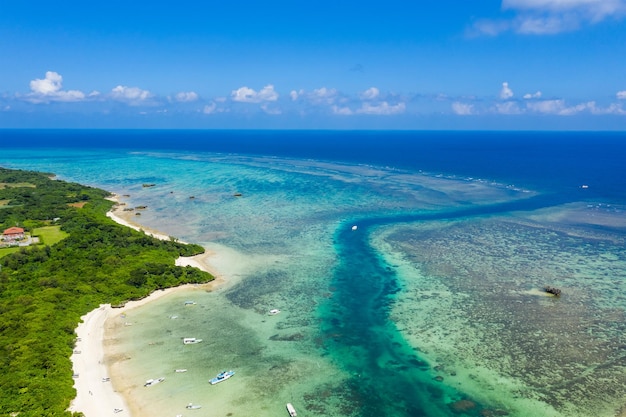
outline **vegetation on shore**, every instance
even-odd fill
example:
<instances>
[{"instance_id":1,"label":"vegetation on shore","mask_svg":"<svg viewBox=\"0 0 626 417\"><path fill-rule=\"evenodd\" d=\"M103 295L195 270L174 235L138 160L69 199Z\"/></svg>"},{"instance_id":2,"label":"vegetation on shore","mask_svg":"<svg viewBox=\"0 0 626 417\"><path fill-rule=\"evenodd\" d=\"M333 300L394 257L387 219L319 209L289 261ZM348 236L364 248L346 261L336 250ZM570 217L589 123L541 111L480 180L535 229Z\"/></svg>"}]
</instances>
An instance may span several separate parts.
<instances>
[{"instance_id":1,"label":"vegetation on shore","mask_svg":"<svg viewBox=\"0 0 626 417\"><path fill-rule=\"evenodd\" d=\"M71 416L67 409L76 392L73 387L71 356L76 339L75 330L82 316L104 303L121 304L129 300L143 298L155 290L190 283L203 283L214 279L210 274L191 267L178 267L173 264L178 256L190 256L204 252L202 246L181 244L173 240L162 241L118 224L106 216L114 203L105 199L108 192L78 184L51 179L49 174L0 168L0 231L12 226L18 226L43 237L42 244L10 251L0 258L0 393L0 416Z\"/></svg>"}]
</instances>

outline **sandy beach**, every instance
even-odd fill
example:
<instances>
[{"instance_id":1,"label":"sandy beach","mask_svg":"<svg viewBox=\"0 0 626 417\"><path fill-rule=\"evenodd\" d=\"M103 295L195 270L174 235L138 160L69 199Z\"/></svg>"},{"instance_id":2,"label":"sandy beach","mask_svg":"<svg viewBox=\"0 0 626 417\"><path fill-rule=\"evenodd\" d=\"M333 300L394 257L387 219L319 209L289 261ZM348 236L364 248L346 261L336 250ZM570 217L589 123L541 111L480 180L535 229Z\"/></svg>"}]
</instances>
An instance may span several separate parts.
<instances>
[{"instance_id":1,"label":"sandy beach","mask_svg":"<svg viewBox=\"0 0 626 417\"><path fill-rule=\"evenodd\" d=\"M133 413L132 402L116 389L116 377L111 375L111 369L105 358L105 348L106 340L112 336L108 333L115 328L116 319L125 315L131 310L180 290L187 290L193 288L204 291L212 290L224 282L223 278L209 263L209 258L215 254L207 252L193 257L182 257L176 260L176 266L193 266L212 274L216 279L209 283L201 285L190 284L168 289L155 291L147 297L141 300L128 302L123 308L112 308L110 304L105 304L81 317L82 321L76 329L77 341L71 360L73 364L74 386L77 392L77 396L71 403L69 410L75 412L81 412L87 417L109 416L113 414L121 417L128 416L138 417L137 412ZM147 229L131 221L117 205L112 211L106 214L120 224L138 230L142 230L147 234L160 239L169 240L171 237L154 230Z\"/></svg>"}]
</instances>

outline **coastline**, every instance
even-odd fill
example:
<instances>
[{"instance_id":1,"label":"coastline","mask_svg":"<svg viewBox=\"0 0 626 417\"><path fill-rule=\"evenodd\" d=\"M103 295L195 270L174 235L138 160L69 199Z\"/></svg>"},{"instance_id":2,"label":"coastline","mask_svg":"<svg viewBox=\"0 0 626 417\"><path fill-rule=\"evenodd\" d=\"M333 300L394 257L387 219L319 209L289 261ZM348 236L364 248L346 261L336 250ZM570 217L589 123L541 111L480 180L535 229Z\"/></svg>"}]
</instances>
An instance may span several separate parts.
<instances>
[{"instance_id":1,"label":"coastline","mask_svg":"<svg viewBox=\"0 0 626 417\"><path fill-rule=\"evenodd\" d=\"M209 259L216 254L207 250L205 253L191 257L179 257L176 261L176 266L192 266L211 274L216 278L207 284L187 284L176 287L155 291L148 296L140 300L127 302L122 308L114 308L109 304L104 304L83 316L76 330L77 342L71 358L74 376L74 386L77 396L72 400L68 411L81 412L87 417L100 417L109 416L113 413L120 417L138 416L137 411L133 409L132 399L125 393L124 384L114 372L114 361L107 360L107 343L119 322L117 318L122 317L131 310L168 295L184 290L196 289L204 291L211 291L225 282L223 276L210 265ZM158 231L144 227L133 221L122 211L121 206L117 205L106 215L120 224L138 230L158 239L169 241L170 237ZM110 200L118 202L116 195Z\"/></svg>"}]
</instances>

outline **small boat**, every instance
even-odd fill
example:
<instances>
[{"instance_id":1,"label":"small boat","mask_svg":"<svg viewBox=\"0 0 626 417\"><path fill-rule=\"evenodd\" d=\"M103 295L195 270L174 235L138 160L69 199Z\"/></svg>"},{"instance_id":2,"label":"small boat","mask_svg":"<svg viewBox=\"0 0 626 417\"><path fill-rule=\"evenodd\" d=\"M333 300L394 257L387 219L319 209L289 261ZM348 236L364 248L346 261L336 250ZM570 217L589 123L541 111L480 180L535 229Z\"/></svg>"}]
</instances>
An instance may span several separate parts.
<instances>
[{"instance_id":1,"label":"small boat","mask_svg":"<svg viewBox=\"0 0 626 417\"><path fill-rule=\"evenodd\" d=\"M115 408L114 411L114 413L118 413L123 411L123 409L117 408Z\"/></svg>"},{"instance_id":2,"label":"small boat","mask_svg":"<svg viewBox=\"0 0 626 417\"><path fill-rule=\"evenodd\" d=\"M359 228L355 225L353 226L352 226L351 230L355 231L356 230Z\"/></svg>"},{"instance_id":3,"label":"small boat","mask_svg":"<svg viewBox=\"0 0 626 417\"><path fill-rule=\"evenodd\" d=\"M195 305L196 303L195 301L187 300L189 301L185 301L184 304L186 306L191 305Z\"/></svg>"},{"instance_id":4,"label":"small boat","mask_svg":"<svg viewBox=\"0 0 626 417\"><path fill-rule=\"evenodd\" d=\"M297 413L295 409L291 403L287 403L286 406L286 407L288 411L290 416L293 417L297 416Z\"/></svg>"},{"instance_id":5,"label":"small boat","mask_svg":"<svg viewBox=\"0 0 626 417\"><path fill-rule=\"evenodd\" d=\"M231 370L229 371L224 371L220 373L214 378L212 378L209 382L213 385L222 382L231 377L235 374L235 372Z\"/></svg>"},{"instance_id":6,"label":"small boat","mask_svg":"<svg viewBox=\"0 0 626 417\"><path fill-rule=\"evenodd\" d=\"M195 405L192 403L190 403L184 408L189 409L199 409L202 407L199 405Z\"/></svg>"},{"instance_id":7,"label":"small boat","mask_svg":"<svg viewBox=\"0 0 626 417\"><path fill-rule=\"evenodd\" d=\"M281 311L278 309L273 309L269 311L269 315L275 315L280 313Z\"/></svg>"},{"instance_id":8,"label":"small boat","mask_svg":"<svg viewBox=\"0 0 626 417\"><path fill-rule=\"evenodd\" d=\"M165 378L163 377L160 378L147 380L145 384L143 385L146 387L152 386L164 381Z\"/></svg>"},{"instance_id":9,"label":"small boat","mask_svg":"<svg viewBox=\"0 0 626 417\"><path fill-rule=\"evenodd\" d=\"M182 373L187 372L187 369L176 369L175 372L178 373Z\"/></svg>"},{"instance_id":10,"label":"small boat","mask_svg":"<svg viewBox=\"0 0 626 417\"><path fill-rule=\"evenodd\" d=\"M188 338L183 338L183 344L194 344L202 342L202 339L194 338L195 337L192 337Z\"/></svg>"}]
</instances>

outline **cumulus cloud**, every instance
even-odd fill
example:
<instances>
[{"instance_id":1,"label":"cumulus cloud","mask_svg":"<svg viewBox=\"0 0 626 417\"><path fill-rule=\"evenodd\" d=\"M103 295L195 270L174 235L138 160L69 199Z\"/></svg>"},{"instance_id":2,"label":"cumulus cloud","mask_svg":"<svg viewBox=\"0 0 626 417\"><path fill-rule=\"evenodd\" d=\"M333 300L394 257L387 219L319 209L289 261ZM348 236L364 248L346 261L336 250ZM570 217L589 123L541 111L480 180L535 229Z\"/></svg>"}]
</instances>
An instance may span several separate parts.
<instances>
[{"instance_id":1,"label":"cumulus cloud","mask_svg":"<svg viewBox=\"0 0 626 417\"><path fill-rule=\"evenodd\" d=\"M458 115L470 115L474 114L474 105L466 103L457 102L453 102L451 105L452 109L453 112Z\"/></svg>"},{"instance_id":2,"label":"cumulus cloud","mask_svg":"<svg viewBox=\"0 0 626 417\"><path fill-rule=\"evenodd\" d=\"M626 90L622 91L618 91L616 94L616 98L622 100L626 100Z\"/></svg>"},{"instance_id":3,"label":"cumulus cloud","mask_svg":"<svg viewBox=\"0 0 626 417\"><path fill-rule=\"evenodd\" d=\"M31 93L26 96L26 99L32 102L38 103L54 101L69 102L81 101L85 99L86 95L82 92L77 90L62 90L62 83L63 79L61 75L53 71L46 71L44 79L35 79L30 82Z\"/></svg>"},{"instance_id":4,"label":"cumulus cloud","mask_svg":"<svg viewBox=\"0 0 626 417\"><path fill-rule=\"evenodd\" d=\"M339 94L337 90L333 88L322 87L314 90L313 91L307 92L301 89L299 91L293 90L290 93L291 101L302 100L310 104L317 105L330 105L334 104L339 97Z\"/></svg>"},{"instance_id":5,"label":"cumulus cloud","mask_svg":"<svg viewBox=\"0 0 626 417\"><path fill-rule=\"evenodd\" d=\"M361 108L355 111L360 114L379 115L392 115L397 114L404 113L406 109L405 103L401 102L392 106L388 102L384 101L379 103L373 104L367 102L363 103Z\"/></svg>"},{"instance_id":6,"label":"cumulus cloud","mask_svg":"<svg viewBox=\"0 0 626 417\"><path fill-rule=\"evenodd\" d=\"M500 98L504 100L506 100L510 98L514 95L512 90L511 89L508 84L508 82L503 82L502 84L502 88L500 92Z\"/></svg>"},{"instance_id":7,"label":"cumulus cloud","mask_svg":"<svg viewBox=\"0 0 626 417\"><path fill-rule=\"evenodd\" d=\"M219 107L217 103L216 104L217 99L216 101L212 101L204 106L201 111L205 114L209 114L228 113L229 109L223 107Z\"/></svg>"},{"instance_id":8,"label":"cumulus cloud","mask_svg":"<svg viewBox=\"0 0 626 417\"><path fill-rule=\"evenodd\" d=\"M504 32L511 31L521 34L532 35L542 35L553 34L575 30L586 24L595 24L610 18L623 18L626 14L626 0L502 0L502 10L515 13L515 16L509 19L499 19L495 20L485 19L478 20L474 25L471 32L480 34L494 36Z\"/></svg>"},{"instance_id":9,"label":"cumulus cloud","mask_svg":"<svg viewBox=\"0 0 626 417\"><path fill-rule=\"evenodd\" d=\"M211 102L211 103L204 106L203 111L204 114L212 114L216 112L217 106L215 102Z\"/></svg>"},{"instance_id":10,"label":"cumulus cloud","mask_svg":"<svg viewBox=\"0 0 626 417\"><path fill-rule=\"evenodd\" d=\"M261 109L267 114L272 115L278 115L282 114L282 111L279 109L275 107L271 107L267 104L269 103L265 103L261 105Z\"/></svg>"},{"instance_id":11,"label":"cumulus cloud","mask_svg":"<svg viewBox=\"0 0 626 417\"><path fill-rule=\"evenodd\" d=\"M543 114L548 114L564 116L571 116L586 111L588 111L594 114L601 114L602 110L597 108L595 102L593 101L578 104L568 107L563 99L555 99L553 100L545 100L533 102L527 102L526 105L528 109L532 112Z\"/></svg>"},{"instance_id":12,"label":"cumulus cloud","mask_svg":"<svg viewBox=\"0 0 626 417\"><path fill-rule=\"evenodd\" d=\"M320 89L315 89L306 96L313 104L333 104L338 96L338 93L336 89L331 88L321 87Z\"/></svg>"},{"instance_id":13,"label":"cumulus cloud","mask_svg":"<svg viewBox=\"0 0 626 417\"><path fill-rule=\"evenodd\" d=\"M591 110L593 114L606 115L604 114L613 115L626 115L626 110L624 110L621 103L613 103L608 106L609 107L603 108L597 108L594 106Z\"/></svg>"},{"instance_id":14,"label":"cumulus cloud","mask_svg":"<svg viewBox=\"0 0 626 417\"><path fill-rule=\"evenodd\" d=\"M274 90L274 86L270 84L264 87L258 92L248 87L244 86L232 91L231 96L232 100L237 102L254 103L259 103L267 101L277 101L279 94Z\"/></svg>"},{"instance_id":15,"label":"cumulus cloud","mask_svg":"<svg viewBox=\"0 0 626 417\"><path fill-rule=\"evenodd\" d=\"M500 103L496 103L495 108L496 112L500 114L513 115L522 113L522 111L519 106L515 101L506 101L508 102Z\"/></svg>"},{"instance_id":16,"label":"cumulus cloud","mask_svg":"<svg viewBox=\"0 0 626 417\"><path fill-rule=\"evenodd\" d=\"M147 90L144 90L137 87L130 87L119 85L111 90L110 96L112 99L125 102L131 105L138 105L146 102L154 96Z\"/></svg>"},{"instance_id":17,"label":"cumulus cloud","mask_svg":"<svg viewBox=\"0 0 626 417\"><path fill-rule=\"evenodd\" d=\"M353 114L352 110L348 107L340 107L336 105L333 105L331 108L333 114L340 115L351 115Z\"/></svg>"},{"instance_id":18,"label":"cumulus cloud","mask_svg":"<svg viewBox=\"0 0 626 417\"><path fill-rule=\"evenodd\" d=\"M371 87L360 94L360 97L364 100L373 100L379 97L380 93L379 89L375 87Z\"/></svg>"},{"instance_id":19,"label":"cumulus cloud","mask_svg":"<svg viewBox=\"0 0 626 417\"><path fill-rule=\"evenodd\" d=\"M540 98L542 95L541 91L538 91L532 94L530 93L524 94L523 98L526 100L535 99L536 99Z\"/></svg>"},{"instance_id":20,"label":"cumulus cloud","mask_svg":"<svg viewBox=\"0 0 626 417\"><path fill-rule=\"evenodd\" d=\"M198 94L192 91L190 92L180 92L175 95L174 99L178 102L193 102L198 100L199 98Z\"/></svg>"}]
</instances>

